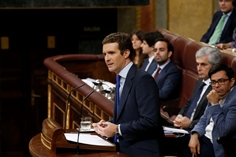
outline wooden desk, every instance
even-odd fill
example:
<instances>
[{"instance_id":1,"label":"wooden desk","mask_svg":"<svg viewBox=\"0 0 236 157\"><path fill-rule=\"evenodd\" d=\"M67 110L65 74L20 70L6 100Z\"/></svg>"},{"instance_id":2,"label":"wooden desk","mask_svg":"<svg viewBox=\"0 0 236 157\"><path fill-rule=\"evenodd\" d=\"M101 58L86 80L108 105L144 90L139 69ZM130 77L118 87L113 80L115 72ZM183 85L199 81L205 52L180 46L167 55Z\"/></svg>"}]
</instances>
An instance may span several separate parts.
<instances>
[{"instance_id":1,"label":"wooden desk","mask_svg":"<svg viewBox=\"0 0 236 157\"><path fill-rule=\"evenodd\" d=\"M81 154L72 153L76 151L74 150L69 150L59 151L58 153L54 153L54 152L46 148L41 142L40 137L42 135L38 134L32 138L29 143L29 151L32 157L77 157L81 156L86 157L128 157L130 156L117 152L111 152L99 151L83 150Z\"/></svg>"},{"instance_id":2,"label":"wooden desk","mask_svg":"<svg viewBox=\"0 0 236 157\"><path fill-rule=\"evenodd\" d=\"M73 157L77 156L92 157L107 157L105 156L114 157L120 156L118 157L127 157L126 155L117 153L118 152L110 152L98 151L84 150L83 149L81 154L77 154L73 152L77 151L73 149L69 149L62 151L62 150L57 153L55 153L52 151L46 148L41 142L40 137L42 135L38 134L32 138L29 143L29 150L32 157Z\"/></svg>"}]
</instances>

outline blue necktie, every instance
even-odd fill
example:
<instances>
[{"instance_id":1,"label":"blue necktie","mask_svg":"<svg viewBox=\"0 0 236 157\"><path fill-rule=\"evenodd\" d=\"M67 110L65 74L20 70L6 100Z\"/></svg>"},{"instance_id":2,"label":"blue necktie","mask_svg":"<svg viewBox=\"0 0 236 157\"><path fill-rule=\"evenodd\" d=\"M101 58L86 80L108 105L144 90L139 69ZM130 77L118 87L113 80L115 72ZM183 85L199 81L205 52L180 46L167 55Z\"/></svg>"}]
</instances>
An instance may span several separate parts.
<instances>
[{"instance_id":1,"label":"blue necktie","mask_svg":"<svg viewBox=\"0 0 236 157\"><path fill-rule=\"evenodd\" d=\"M203 87L206 85L203 81L202 84L200 86L193 99L190 106L189 107L189 108L186 113L185 116L189 118L191 118L192 113L196 106L202 92Z\"/></svg>"},{"instance_id":2,"label":"blue necktie","mask_svg":"<svg viewBox=\"0 0 236 157\"><path fill-rule=\"evenodd\" d=\"M115 103L115 107L116 117L117 115L119 106L120 100L119 87L120 89L120 77L118 74L116 77L116 94L115 101L116 99ZM117 141L117 139L118 137L119 136L115 135L113 141L115 144Z\"/></svg>"},{"instance_id":3,"label":"blue necktie","mask_svg":"<svg viewBox=\"0 0 236 157\"><path fill-rule=\"evenodd\" d=\"M117 114L118 110L118 109L120 101L120 96L119 92L120 84L120 77L118 74L116 77L116 105L115 103L116 111Z\"/></svg>"}]
</instances>

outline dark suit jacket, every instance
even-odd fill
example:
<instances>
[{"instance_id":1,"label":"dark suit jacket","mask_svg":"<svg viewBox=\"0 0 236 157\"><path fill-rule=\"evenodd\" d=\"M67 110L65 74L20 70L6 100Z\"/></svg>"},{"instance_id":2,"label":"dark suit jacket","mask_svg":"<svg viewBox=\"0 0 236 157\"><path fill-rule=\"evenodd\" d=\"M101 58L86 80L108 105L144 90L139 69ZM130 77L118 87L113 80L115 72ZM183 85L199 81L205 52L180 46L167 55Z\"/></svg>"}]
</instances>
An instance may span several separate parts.
<instances>
[{"instance_id":1,"label":"dark suit jacket","mask_svg":"<svg viewBox=\"0 0 236 157\"><path fill-rule=\"evenodd\" d=\"M157 61L156 63L155 59L153 59L150 65L147 70L147 72L150 74L154 74L152 73L156 70L157 66ZM141 69L144 70L146 69L146 67L144 63L143 65L142 63ZM148 58L145 58L144 61L145 62L143 63L148 62Z\"/></svg>"},{"instance_id":2,"label":"dark suit jacket","mask_svg":"<svg viewBox=\"0 0 236 157\"><path fill-rule=\"evenodd\" d=\"M164 137L164 133L161 124L160 115L160 111L158 93L158 88L154 80L151 75L138 68L133 64L127 75L120 99L120 103L118 113L114 112L113 117L111 121L116 124L120 124L120 129L122 134L119 138L120 152L130 155L135 155L148 156L153 155L160 156L160 148Z\"/></svg>"},{"instance_id":3,"label":"dark suit jacket","mask_svg":"<svg viewBox=\"0 0 236 157\"><path fill-rule=\"evenodd\" d=\"M204 113L205 109L207 105L208 101L206 97L206 96L212 89L211 85L210 87L209 85L208 87L201 99L196 109L195 113L193 117L193 119L189 127L189 129L192 129L199 120ZM198 90L203 80L201 79L199 79L196 84L192 95L191 98L189 98L187 102L184 107L183 107L179 113L180 114L184 116L188 109L193 99L193 98Z\"/></svg>"},{"instance_id":4,"label":"dark suit jacket","mask_svg":"<svg viewBox=\"0 0 236 157\"><path fill-rule=\"evenodd\" d=\"M233 36L233 31L236 25L236 10L233 10L231 14L228 19L227 23L226 23L221 35L220 40L219 38L219 43L226 43L231 42L233 41L232 34ZM212 35L213 34L216 27L222 15L222 13L221 11L217 11L214 15L212 22L209 28L205 34L202 37L200 41L203 42L208 43Z\"/></svg>"},{"instance_id":5,"label":"dark suit jacket","mask_svg":"<svg viewBox=\"0 0 236 157\"><path fill-rule=\"evenodd\" d=\"M156 80L157 86L158 84L159 92L159 96L161 100L166 100L175 99L179 97L181 81L181 75L180 71L177 67L173 61L170 61L160 72Z\"/></svg>"}]
</instances>

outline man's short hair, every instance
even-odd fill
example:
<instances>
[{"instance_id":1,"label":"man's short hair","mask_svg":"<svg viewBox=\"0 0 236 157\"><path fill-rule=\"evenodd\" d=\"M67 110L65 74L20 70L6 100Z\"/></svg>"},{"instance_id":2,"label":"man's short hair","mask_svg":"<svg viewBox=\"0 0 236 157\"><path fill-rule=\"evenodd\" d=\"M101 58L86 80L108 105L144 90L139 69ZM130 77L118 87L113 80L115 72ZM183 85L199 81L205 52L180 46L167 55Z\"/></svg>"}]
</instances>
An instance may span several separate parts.
<instances>
[{"instance_id":1,"label":"man's short hair","mask_svg":"<svg viewBox=\"0 0 236 157\"><path fill-rule=\"evenodd\" d=\"M129 50L130 51L130 55L129 56L130 60L133 60L135 53L134 49L133 48L130 35L128 33L120 32L114 32L116 33L112 33L108 35L103 39L102 43L103 45L109 43L118 43L118 47L120 51L120 52L122 56L125 50Z\"/></svg>"},{"instance_id":2,"label":"man's short hair","mask_svg":"<svg viewBox=\"0 0 236 157\"><path fill-rule=\"evenodd\" d=\"M145 40L149 46L149 47L154 46L155 42L156 39L160 38L164 38L164 35L159 32L160 31L155 30L153 31L152 31L144 33L144 37L143 40Z\"/></svg>"},{"instance_id":3,"label":"man's short hair","mask_svg":"<svg viewBox=\"0 0 236 157\"><path fill-rule=\"evenodd\" d=\"M206 56L208 56L208 60L209 62L212 66L220 64L222 59L221 58L221 53L219 49L217 48L212 47L208 46L203 46L205 47L201 47L196 53L195 56L196 58Z\"/></svg>"},{"instance_id":4,"label":"man's short hair","mask_svg":"<svg viewBox=\"0 0 236 157\"><path fill-rule=\"evenodd\" d=\"M225 64L219 64L215 66L210 69L208 73L209 78L211 78L212 75L220 71L225 71L228 78L230 81L233 77L234 79L234 72L232 68Z\"/></svg>"}]
</instances>

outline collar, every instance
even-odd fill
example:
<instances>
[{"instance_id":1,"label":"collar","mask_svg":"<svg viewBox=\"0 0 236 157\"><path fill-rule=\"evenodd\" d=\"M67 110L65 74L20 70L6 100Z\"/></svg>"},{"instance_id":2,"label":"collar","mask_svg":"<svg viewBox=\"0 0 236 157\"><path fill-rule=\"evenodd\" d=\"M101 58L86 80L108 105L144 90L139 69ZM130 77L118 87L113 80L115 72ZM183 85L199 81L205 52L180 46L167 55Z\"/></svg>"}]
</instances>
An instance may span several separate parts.
<instances>
[{"instance_id":1,"label":"collar","mask_svg":"<svg viewBox=\"0 0 236 157\"><path fill-rule=\"evenodd\" d=\"M161 69L165 69L164 68L170 61L170 60L165 63L166 64L161 65L157 65L157 70L159 66Z\"/></svg>"},{"instance_id":2,"label":"collar","mask_svg":"<svg viewBox=\"0 0 236 157\"><path fill-rule=\"evenodd\" d=\"M153 61L154 57L155 56L152 56L148 58L149 63L151 63Z\"/></svg>"},{"instance_id":3,"label":"collar","mask_svg":"<svg viewBox=\"0 0 236 157\"><path fill-rule=\"evenodd\" d=\"M209 77L207 80L203 80L204 83L208 86L209 86L211 81Z\"/></svg>"},{"instance_id":4,"label":"collar","mask_svg":"<svg viewBox=\"0 0 236 157\"><path fill-rule=\"evenodd\" d=\"M125 66L120 72L118 75L119 75L123 78L126 78L127 75L129 70L133 64L133 62L131 62Z\"/></svg>"}]
</instances>

